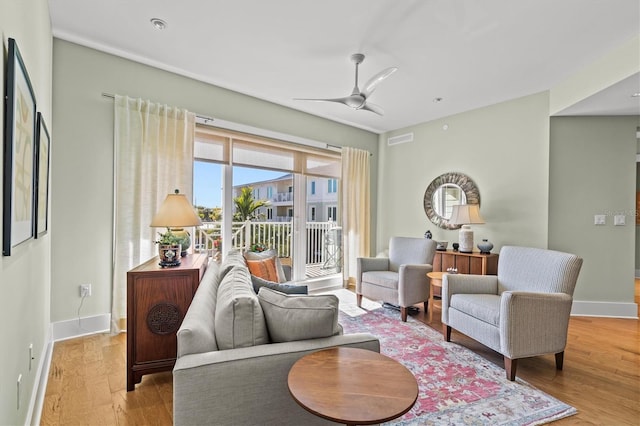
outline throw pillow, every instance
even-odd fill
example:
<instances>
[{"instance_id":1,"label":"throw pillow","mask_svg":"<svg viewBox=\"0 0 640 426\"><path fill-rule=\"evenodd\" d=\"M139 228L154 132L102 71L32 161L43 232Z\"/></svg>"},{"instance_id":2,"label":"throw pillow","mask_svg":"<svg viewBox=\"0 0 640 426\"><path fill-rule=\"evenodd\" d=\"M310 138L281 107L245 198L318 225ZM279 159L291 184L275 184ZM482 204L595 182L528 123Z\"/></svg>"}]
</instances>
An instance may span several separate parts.
<instances>
[{"instance_id":1,"label":"throw pillow","mask_svg":"<svg viewBox=\"0 0 640 426\"><path fill-rule=\"evenodd\" d=\"M278 283L265 280L255 275L251 275L251 280L256 294L258 293L261 287L265 287L287 294L301 294L305 295L308 294L308 287L303 285L283 284Z\"/></svg>"},{"instance_id":2,"label":"throw pillow","mask_svg":"<svg viewBox=\"0 0 640 426\"><path fill-rule=\"evenodd\" d=\"M224 279L225 275L232 269L237 266L246 266L244 258L239 250L230 250L225 257L221 265L218 278L220 282Z\"/></svg>"},{"instance_id":3,"label":"throw pillow","mask_svg":"<svg viewBox=\"0 0 640 426\"><path fill-rule=\"evenodd\" d=\"M279 282L275 263L275 258L271 257L266 259L258 260L246 260L246 264L251 274L259 277L265 280L273 282Z\"/></svg>"},{"instance_id":4,"label":"throw pillow","mask_svg":"<svg viewBox=\"0 0 640 426\"><path fill-rule=\"evenodd\" d=\"M258 296L266 321L269 334L272 342L285 342L318 338L327 337L339 334L341 330L338 321L338 298L334 295L287 295L262 286L259 291Z\"/></svg>"},{"instance_id":5,"label":"throw pillow","mask_svg":"<svg viewBox=\"0 0 640 426\"><path fill-rule=\"evenodd\" d=\"M215 335L218 348L221 350L253 346L269 343L268 331L262 309L257 296L253 290L247 267L243 265L231 269L222 280L218 288L214 320Z\"/></svg>"},{"instance_id":6,"label":"throw pillow","mask_svg":"<svg viewBox=\"0 0 640 426\"><path fill-rule=\"evenodd\" d=\"M276 271L278 276L277 282L282 283L288 281L281 262L276 249L271 249L261 252L245 252L244 256L246 260L259 260L266 259L271 257L275 258L276 267Z\"/></svg>"}]
</instances>

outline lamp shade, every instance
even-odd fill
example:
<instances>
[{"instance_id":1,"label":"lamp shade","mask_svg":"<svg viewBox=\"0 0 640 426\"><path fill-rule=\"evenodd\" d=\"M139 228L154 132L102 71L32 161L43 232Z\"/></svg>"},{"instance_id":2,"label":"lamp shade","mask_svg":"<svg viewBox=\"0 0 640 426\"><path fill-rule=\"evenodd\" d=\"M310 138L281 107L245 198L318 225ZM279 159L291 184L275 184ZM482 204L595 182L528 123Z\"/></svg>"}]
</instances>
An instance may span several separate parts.
<instances>
[{"instance_id":1,"label":"lamp shade","mask_svg":"<svg viewBox=\"0 0 640 426\"><path fill-rule=\"evenodd\" d=\"M453 206L451 216L448 223L455 225L476 224L484 224L485 222L481 216L479 212L479 204L462 204Z\"/></svg>"},{"instance_id":2,"label":"lamp shade","mask_svg":"<svg viewBox=\"0 0 640 426\"><path fill-rule=\"evenodd\" d=\"M178 190L173 194L168 194L166 198L153 218L150 225L152 227L158 227L179 228L203 225L195 210L184 194L180 194Z\"/></svg>"}]
</instances>

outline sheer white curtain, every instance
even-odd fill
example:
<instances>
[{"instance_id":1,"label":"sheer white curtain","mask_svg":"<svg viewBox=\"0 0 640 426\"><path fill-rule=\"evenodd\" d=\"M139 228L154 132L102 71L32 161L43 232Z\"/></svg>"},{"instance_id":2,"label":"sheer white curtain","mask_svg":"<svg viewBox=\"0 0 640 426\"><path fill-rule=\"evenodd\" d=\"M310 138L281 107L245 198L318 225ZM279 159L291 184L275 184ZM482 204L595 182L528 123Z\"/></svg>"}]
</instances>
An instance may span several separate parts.
<instances>
[{"instance_id":1,"label":"sheer white curtain","mask_svg":"<svg viewBox=\"0 0 640 426\"><path fill-rule=\"evenodd\" d=\"M156 255L157 251L154 243L158 230L149 226L153 216L167 195L177 189L191 200L193 181L193 153L195 129L195 114L188 111L129 97L116 95L114 102L115 109L114 124L115 167L114 238L111 332L116 334L126 327L126 275L127 271Z\"/></svg>"},{"instance_id":2,"label":"sheer white curtain","mask_svg":"<svg viewBox=\"0 0 640 426\"><path fill-rule=\"evenodd\" d=\"M343 278L346 286L350 280L355 280L356 272L356 258L369 256L370 248L370 155L368 151L347 147L342 147L342 214L343 236Z\"/></svg>"}]
</instances>

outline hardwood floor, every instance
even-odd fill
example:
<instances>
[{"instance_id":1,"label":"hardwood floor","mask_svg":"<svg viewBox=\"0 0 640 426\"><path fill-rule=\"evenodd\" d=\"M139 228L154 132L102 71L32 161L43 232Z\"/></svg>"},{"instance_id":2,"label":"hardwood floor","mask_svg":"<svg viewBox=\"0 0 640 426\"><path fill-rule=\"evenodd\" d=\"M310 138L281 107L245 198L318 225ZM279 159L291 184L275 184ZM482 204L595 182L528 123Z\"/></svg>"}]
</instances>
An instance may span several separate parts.
<instances>
[{"instance_id":1,"label":"hardwood floor","mask_svg":"<svg viewBox=\"0 0 640 426\"><path fill-rule=\"evenodd\" d=\"M549 394L578 409L578 414L553 423L558 426L579 425L640 425L640 321L627 319L572 317L570 321L568 343L565 353L564 371L557 372L553 355L519 360L517 376ZM135 391L126 392L125 374L126 360L126 334L116 336L96 335L55 343L41 421L41 425L172 425L172 377L170 372L144 376L141 384L137 385ZM502 356L454 330L451 341L467 347L498 365L503 366ZM435 309L434 322L428 325L440 331L439 310ZM427 318L422 310L414 317L427 324ZM640 291L636 290L636 303Z\"/></svg>"}]
</instances>

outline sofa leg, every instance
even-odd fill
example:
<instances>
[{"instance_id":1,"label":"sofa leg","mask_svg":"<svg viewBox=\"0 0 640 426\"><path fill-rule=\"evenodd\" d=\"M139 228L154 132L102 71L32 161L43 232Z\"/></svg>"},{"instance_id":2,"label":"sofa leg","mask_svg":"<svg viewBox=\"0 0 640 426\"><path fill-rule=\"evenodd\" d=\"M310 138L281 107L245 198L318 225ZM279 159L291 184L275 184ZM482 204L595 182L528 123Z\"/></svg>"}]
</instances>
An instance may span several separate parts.
<instances>
[{"instance_id":1,"label":"sofa leg","mask_svg":"<svg viewBox=\"0 0 640 426\"><path fill-rule=\"evenodd\" d=\"M424 301L426 302L423 302L423 305L425 314L428 313L428 301Z\"/></svg>"},{"instance_id":2,"label":"sofa leg","mask_svg":"<svg viewBox=\"0 0 640 426\"><path fill-rule=\"evenodd\" d=\"M356 299L357 307L361 307L362 299L362 294L356 294Z\"/></svg>"},{"instance_id":3,"label":"sofa leg","mask_svg":"<svg viewBox=\"0 0 640 426\"><path fill-rule=\"evenodd\" d=\"M505 356L504 357L504 362L507 379L511 381L514 381L516 376L517 360L518 359L512 359Z\"/></svg>"},{"instance_id":4,"label":"sofa leg","mask_svg":"<svg viewBox=\"0 0 640 426\"><path fill-rule=\"evenodd\" d=\"M405 322L407 321L408 309L407 307L402 307L400 308L401 312L401 319L404 323Z\"/></svg>"},{"instance_id":5,"label":"sofa leg","mask_svg":"<svg viewBox=\"0 0 640 426\"><path fill-rule=\"evenodd\" d=\"M563 369L564 351L557 353L555 355L556 366L557 370L561 370Z\"/></svg>"},{"instance_id":6,"label":"sofa leg","mask_svg":"<svg viewBox=\"0 0 640 426\"><path fill-rule=\"evenodd\" d=\"M442 324L442 330L443 336L446 342L450 342L451 340L451 327L445 324Z\"/></svg>"}]
</instances>

